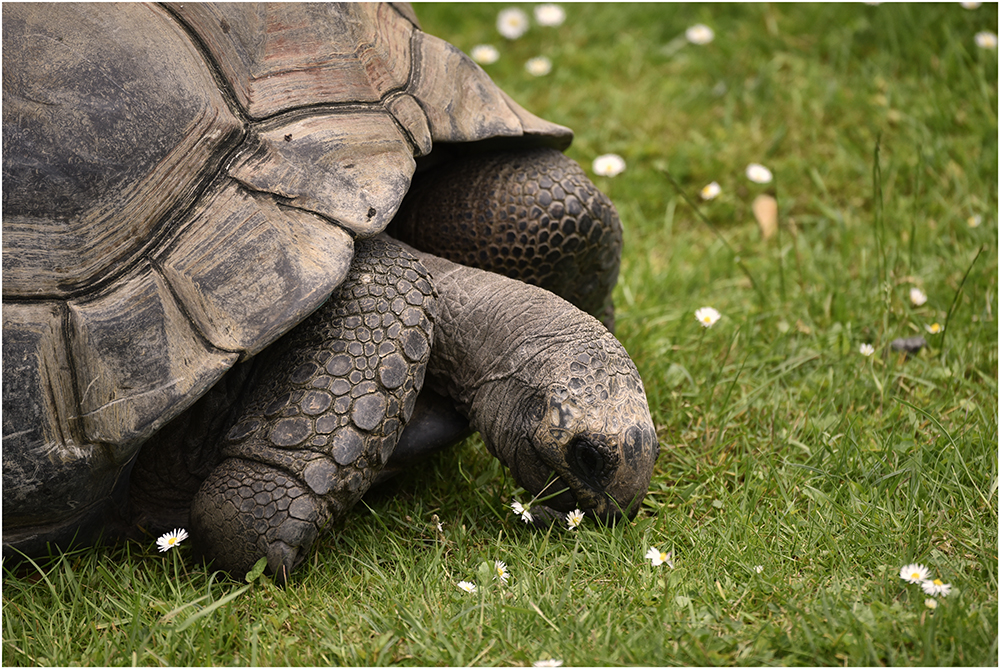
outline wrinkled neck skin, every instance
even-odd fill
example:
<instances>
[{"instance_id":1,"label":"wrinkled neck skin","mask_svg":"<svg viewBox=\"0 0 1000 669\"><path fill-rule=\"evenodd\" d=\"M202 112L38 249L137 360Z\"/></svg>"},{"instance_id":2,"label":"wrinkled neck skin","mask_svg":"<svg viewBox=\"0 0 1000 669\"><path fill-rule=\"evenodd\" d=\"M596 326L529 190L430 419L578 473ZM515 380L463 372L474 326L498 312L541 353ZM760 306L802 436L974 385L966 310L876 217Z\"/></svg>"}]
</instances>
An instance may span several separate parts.
<instances>
[{"instance_id":1,"label":"wrinkled neck skin","mask_svg":"<svg viewBox=\"0 0 1000 669\"><path fill-rule=\"evenodd\" d=\"M449 394L481 435L490 451L508 467L520 486L543 498L564 491L543 503L562 513L578 508L601 520L614 520L623 514L633 518L647 490L659 448L639 374L621 345L597 320L550 292L500 276L456 264L413 250L433 276L440 304L427 378L440 392Z\"/></svg>"}]
</instances>

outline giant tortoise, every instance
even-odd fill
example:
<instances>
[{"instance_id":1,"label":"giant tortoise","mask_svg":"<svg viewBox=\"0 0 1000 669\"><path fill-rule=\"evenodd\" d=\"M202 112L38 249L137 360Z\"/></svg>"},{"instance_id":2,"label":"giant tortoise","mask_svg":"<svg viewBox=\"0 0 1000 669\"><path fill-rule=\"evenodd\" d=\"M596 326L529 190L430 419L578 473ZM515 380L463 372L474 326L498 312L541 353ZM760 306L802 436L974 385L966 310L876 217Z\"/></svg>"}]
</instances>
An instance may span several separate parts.
<instances>
[{"instance_id":1,"label":"giant tortoise","mask_svg":"<svg viewBox=\"0 0 1000 669\"><path fill-rule=\"evenodd\" d=\"M394 4L5 4L3 12L3 554L42 553L47 545L187 527L198 550L236 574L263 556L281 581L302 561L319 530L350 508L376 480L474 430L528 492L547 494L553 515L578 507L600 520L634 516L648 486L658 447L639 374L608 328L614 323L610 295L618 270L622 228L611 204L562 153L572 134L523 110L458 49L421 31L410 6Z\"/></svg>"}]
</instances>

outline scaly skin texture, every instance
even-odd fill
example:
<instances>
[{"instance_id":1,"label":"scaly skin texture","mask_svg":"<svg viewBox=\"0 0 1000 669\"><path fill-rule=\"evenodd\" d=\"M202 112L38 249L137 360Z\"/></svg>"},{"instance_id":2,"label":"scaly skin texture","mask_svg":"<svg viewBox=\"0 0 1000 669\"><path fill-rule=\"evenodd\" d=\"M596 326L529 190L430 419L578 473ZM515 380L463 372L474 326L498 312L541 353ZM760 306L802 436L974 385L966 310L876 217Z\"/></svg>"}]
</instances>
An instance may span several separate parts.
<instances>
[{"instance_id":1,"label":"scaly skin texture","mask_svg":"<svg viewBox=\"0 0 1000 669\"><path fill-rule=\"evenodd\" d=\"M619 342L598 321L552 293L502 277L413 251L431 272L440 297L433 353L428 366L429 386L451 396L483 438L491 453L508 466L518 483L533 494L560 493L545 504L562 513L577 507L602 520L613 520L621 516L634 517L647 490L659 447L640 376Z\"/></svg>"},{"instance_id":2,"label":"scaly skin texture","mask_svg":"<svg viewBox=\"0 0 1000 669\"><path fill-rule=\"evenodd\" d=\"M388 230L389 234L417 248L469 267L476 267L545 288L601 320L613 332L614 310L611 295L619 273L622 238L621 224L612 202L592 184L577 163L558 151L546 148L527 150L503 150L457 158L418 175Z\"/></svg>"},{"instance_id":3,"label":"scaly skin texture","mask_svg":"<svg viewBox=\"0 0 1000 669\"><path fill-rule=\"evenodd\" d=\"M192 537L200 551L215 559L215 566L235 574L246 573L261 556L267 556L269 569L282 582L304 558L317 534L331 519L344 513L360 499L389 457L411 413L423 380L431 345L435 315L434 292L423 266L395 245L378 239L357 243L355 259L347 279L324 306L268 350L251 383L249 400L221 446L224 459L202 485L191 508Z\"/></svg>"}]
</instances>

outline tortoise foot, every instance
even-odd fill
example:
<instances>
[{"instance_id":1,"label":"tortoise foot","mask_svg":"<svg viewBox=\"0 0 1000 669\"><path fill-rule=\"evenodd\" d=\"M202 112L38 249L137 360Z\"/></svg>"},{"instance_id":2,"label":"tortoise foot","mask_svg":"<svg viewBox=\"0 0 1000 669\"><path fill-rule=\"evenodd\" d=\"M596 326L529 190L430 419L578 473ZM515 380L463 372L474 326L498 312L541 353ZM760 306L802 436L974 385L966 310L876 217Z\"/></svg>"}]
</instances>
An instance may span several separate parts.
<instances>
[{"instance_id":1,"label":"tortoise foot","mask_svg":"<svg viewBox=\"0 0 1000 669\"><path fill-rule=\"evenodd\" d=\"M261 557L267 557L269 571L281 582L302 562L323 526L329 521L332 509L327 503L283 470L257 462L233 458L221 463L204 483L192 506L192 536L198 552L213 559L213 566L240 577L248 572Z\"/></svg>"}]
</instances>

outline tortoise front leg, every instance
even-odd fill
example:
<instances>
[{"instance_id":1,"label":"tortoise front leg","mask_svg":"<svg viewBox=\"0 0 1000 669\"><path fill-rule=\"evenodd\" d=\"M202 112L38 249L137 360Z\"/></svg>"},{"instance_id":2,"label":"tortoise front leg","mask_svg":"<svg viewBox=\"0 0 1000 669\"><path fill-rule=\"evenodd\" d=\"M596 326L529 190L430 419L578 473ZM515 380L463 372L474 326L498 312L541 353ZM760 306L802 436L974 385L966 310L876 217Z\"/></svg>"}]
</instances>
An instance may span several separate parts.
<instances>
[{"instance_id":1,"label":"tortoise front leg","mask_svg":"<svg viewBox=\"0 0 1000 669\"><path fill-rule=\"evenodd\" d=\"M193 542L220 568L238 575L248 571L260 557L267 556L269 569L281 583L304 558L321 529L348 510L364 494L392 452L417 399L430 353L435 304L433 289L421 264L397 246L378 240L357 242L355 259L347 279L324 306L266 351L245 409L228 434L221 448L224 459L212 472L195 497L191 512Z\"/></svg>"},{"instance_id":2,"label":"tortoise front leg","mask_svg":"<svg viewBox=\"0 0 1000 669\"><path fill-rule=\"evenodd\" d=\"M622 226L611 200L598 190L574 161L552 148L505 150L468 155L418 173L401 207L387 230L391 235L419 249L460 264L490 271L547 289L601 320L613 332L614 320L612 291L618 277L622 244Z\"/></svg>"}]
</instances>

